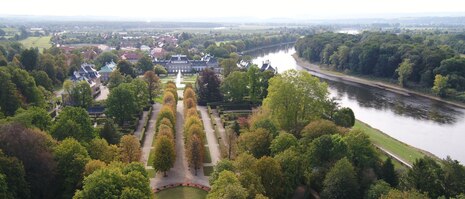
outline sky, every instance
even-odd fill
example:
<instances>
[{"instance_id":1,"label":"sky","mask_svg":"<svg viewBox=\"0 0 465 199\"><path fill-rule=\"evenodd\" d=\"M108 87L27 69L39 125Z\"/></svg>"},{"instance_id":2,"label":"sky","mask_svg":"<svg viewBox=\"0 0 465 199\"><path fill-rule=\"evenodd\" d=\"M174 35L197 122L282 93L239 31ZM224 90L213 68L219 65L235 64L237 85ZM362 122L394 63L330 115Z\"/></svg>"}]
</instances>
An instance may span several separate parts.
<instances>
[{"instance_id":1,"label":"sky","mask_svg":"<svg viewBox=\"0 0 465 199\"><path fill-rule=\"evenodd\" d=\"M0 15L30 15L53 16L114 16L143 19L170 19L223 18L246 18L269 19L277 18L300 19L342 19L365 18L390 18L412 16L424 16L428 15L439 16L457 15L465 16L465 0L459 0L344 0L267 0L192 0L128 0L122 1L112 0L0 0Z\"/></svg>"}]
</instances>

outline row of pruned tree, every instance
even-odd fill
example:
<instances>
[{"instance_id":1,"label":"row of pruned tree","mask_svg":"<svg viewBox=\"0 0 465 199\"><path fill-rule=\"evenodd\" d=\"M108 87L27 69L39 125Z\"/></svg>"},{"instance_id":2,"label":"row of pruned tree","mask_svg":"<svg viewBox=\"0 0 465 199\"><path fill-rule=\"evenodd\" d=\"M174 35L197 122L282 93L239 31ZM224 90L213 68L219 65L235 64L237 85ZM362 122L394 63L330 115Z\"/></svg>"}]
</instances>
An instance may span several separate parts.
<instances>
[{"instance_id":1,"label":"row of pruned tree","mask_svg":"<svg viewBox=\"0 0 465 199\"><path fill-rule=\"evenodd\" d=\"M178 98L176 85L172 82L168 82L165 87L163 97L163 105L158 115L156 123L156 133L155 142L154 159L153 166L156 171L164 172L165 177L166 176L166 172L170 170L174 165L176 157L175 145L175 141L174 139L175 135L176 115L176 109Z\"/></svg>"},{"instance_id":2,"label":"row of pruned tree","mask_svg":"<svg viewBox=\"0 0 465 199\"><path fill-rule=\"evenodd\" d=\"M187 157L189 165L194 168L196 176L198 170L202 165L204 158L204 152L205 150L204 145L205 135L201 119L197 111L197 100L196 95L191 85L190 84L186 86L183 95L184 111L184 115L186 119L184 126L184 132L186 152Z\"/></svg>"}]
</instances>

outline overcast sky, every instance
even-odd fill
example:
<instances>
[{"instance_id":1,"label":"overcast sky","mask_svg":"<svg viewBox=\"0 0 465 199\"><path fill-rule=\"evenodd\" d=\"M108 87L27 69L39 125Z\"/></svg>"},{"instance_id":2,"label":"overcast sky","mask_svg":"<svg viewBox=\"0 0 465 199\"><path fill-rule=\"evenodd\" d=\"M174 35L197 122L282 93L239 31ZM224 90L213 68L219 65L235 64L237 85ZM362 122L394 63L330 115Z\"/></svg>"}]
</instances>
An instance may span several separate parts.
<instances>
[{"instance_id":1,"label":"overcast sky","mask_svg":"<svg viewBox=\"0 0 465 199\"><path fill-rule=\"evenodd\" d=\"M0 15L26 15L81 16L114 16L153 19L219 18L240 17L251 17L265 19L273 18L318 19L363 18L429 15L438 15L442 16L452 13L465 16L465 0L345 0L230 0L226 1L222 0L128 0L121 1L113 0L0 0Z\"/></svg>"}]
</instances>

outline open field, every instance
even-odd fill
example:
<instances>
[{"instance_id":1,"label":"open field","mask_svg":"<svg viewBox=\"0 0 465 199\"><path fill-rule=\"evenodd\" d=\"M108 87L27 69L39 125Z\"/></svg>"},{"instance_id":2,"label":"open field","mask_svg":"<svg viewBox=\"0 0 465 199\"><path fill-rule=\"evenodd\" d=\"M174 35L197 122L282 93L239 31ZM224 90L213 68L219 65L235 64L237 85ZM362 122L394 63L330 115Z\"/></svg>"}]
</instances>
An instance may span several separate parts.
<instances>
[{"instance_id":1,"label":"open field","mask_svg":"<svg viewBox=\"0 0 465 199\"><path fill-rule=\"evenodd\" d=\"M191 187L174 187L176 188L172 188L161 191L155 194L155 199L202 199L206 198L207 192L203 190Z\"/></svg>"},{"instance_id":2,"label":"open field","mask_svg":"<svg viewBox=\"0 0 465 199\"><path fill-rule=\"evenodd\" d=\"M21 45L22 43L25 48L37 47L42 53L43 49L47 49L51 47L51 43L50 42L51 36L45 36L43 37L29 37L25 39L20 41Z\"/></svg>"},{"instance_id":3,"label":"open field","mask_svg":"<svg viewBox=\"0 0 465 199\"><path fill-rule=\"evenodd\" d=\"M406 144L397 140L378 130L373 128L368 125L357 120L355 124L354 128L363 130L370 138L373 144L386 150L394 154L411 165L416 159L421 158L427 155L434 156L412 146Z\"/></svg>"}]
</instances>

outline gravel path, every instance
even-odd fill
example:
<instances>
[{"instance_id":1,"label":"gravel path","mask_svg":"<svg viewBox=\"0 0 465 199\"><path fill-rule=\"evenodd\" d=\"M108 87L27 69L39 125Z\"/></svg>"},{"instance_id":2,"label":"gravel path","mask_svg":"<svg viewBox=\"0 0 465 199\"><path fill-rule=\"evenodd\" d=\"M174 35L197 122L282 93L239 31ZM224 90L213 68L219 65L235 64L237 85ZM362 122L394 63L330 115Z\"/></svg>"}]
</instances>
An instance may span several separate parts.
<instances>
[{"instance_id":1,"label":"gravel path","mask_svg":"<svg viewBox=\"0 0 465 199\"><path fill-rule=\"evenodd\" d=\"M204 125L206 136L209 148L212 161L212 163L211 164L207 164L208 166L215 165L220 160L221 156L220 150L219 147L216 136L209 117L207 107L203 106L197 106L198 110L200 111L202 120Z\"/></svg>"},{"instance_id":2,"label":"gravel path","mask_svg":"<svg viewBox=\"0 0 465 199\"><path fill-rule=\"evenodd\" d=\"M157 104L159 103L152 105L152 114L149 121L147 132L144 142L142 146L142 153L141 160L146 167L147 167L147 164L150 153L150 150L153 148L152 145L153 138L155 134L155 129L156 119L159 111L161 107L161 104Z\"/></svg>"}]
</instances>

